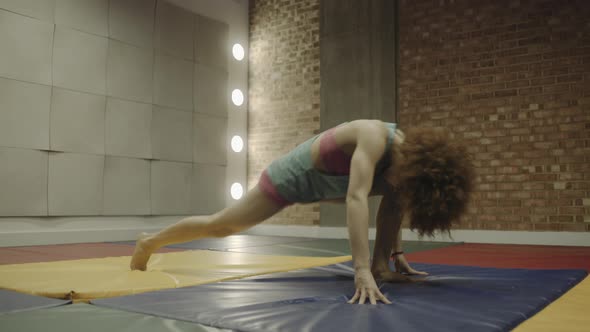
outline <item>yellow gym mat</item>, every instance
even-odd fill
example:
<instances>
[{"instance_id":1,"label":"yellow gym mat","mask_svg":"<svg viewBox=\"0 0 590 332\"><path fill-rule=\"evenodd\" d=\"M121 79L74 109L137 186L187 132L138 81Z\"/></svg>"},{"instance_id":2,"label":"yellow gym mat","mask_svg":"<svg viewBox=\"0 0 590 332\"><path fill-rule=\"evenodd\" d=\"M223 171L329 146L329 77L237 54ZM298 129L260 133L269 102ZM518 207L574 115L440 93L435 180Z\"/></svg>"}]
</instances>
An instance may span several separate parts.
<instances>
[{"instance_id":1,"label":"yellow gym mat","mask_svg":"<svg viewBox=\"0 0 590 332\"><path fill-rule=\"evenodd\" d=\"M540 312L524 322L512 331L521 332L543 332L566 331L573 332L577 331L584 332L589 330L590 322L590 315L588 315L588 307L590 304L590 277L586 277L585 279L558 299L553 302Z\"/></svg>"},{"instance_id":2,"label":"yellow gym mat","mask_svg":"<svg viewBox=\"0 0 590 332\"><path fill-rule=\"evenodd\" d=\"M226 280L237 279L255 275L294 270L338 263L351 260L351 256L329 257L306 257L258 255L242 253L195 250L189 251L159 254L154 254L151 258L146 272L129 270L130 256L37 263L6 265L0 265L0 288L49 297L74 300L78 302L99 298L113 297L163 289L183 287Z\"/></svg>"}]
</instances>

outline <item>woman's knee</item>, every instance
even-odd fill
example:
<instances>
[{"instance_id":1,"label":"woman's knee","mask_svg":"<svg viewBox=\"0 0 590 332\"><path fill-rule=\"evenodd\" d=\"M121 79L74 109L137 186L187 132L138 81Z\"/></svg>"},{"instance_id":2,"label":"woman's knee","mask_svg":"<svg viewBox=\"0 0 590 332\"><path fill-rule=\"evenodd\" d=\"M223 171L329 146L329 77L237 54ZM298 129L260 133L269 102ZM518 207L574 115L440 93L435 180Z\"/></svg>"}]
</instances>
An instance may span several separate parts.
<instances>
[{"instance_id":1,"label":"woman's knee","mask_svg":"<svg viewBox=\"0 0 590 332\"><path fill-rule=\"evenodd\" d=\"M219 225L219 234L232 234L253 226L264 221L280 211L284 207L277 204L273 201L269 199L256 186L244 196L241 201L232 206L226 208L212 216L212 222Z\"/></svg>"}]
</instances>

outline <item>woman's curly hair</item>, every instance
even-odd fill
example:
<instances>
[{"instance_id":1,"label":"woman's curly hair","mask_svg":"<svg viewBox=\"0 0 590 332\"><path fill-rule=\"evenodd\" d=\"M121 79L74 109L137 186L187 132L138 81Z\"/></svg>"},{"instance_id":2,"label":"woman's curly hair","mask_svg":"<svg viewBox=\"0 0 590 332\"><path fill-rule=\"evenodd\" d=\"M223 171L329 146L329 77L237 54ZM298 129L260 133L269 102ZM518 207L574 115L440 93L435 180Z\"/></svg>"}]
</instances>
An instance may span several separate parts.
<instances>
[{"instance_id":1,"label":"woman's curly hair","mask_svg":"<svg viewBox=\"0 0 590 332\"><path fill-rule=\"evenodd\" d=\"M403 213L409 217L411 229L417 230L420 236L427 235L432 237L435 231L449 232L453 222L459 219L466 209L473 184L475 174L473 165L464 145L450 138L450 133L443 128L417 127L405 131L405 140L394 152L390 179L401 200Z\"/></svg>"}]
</instances>

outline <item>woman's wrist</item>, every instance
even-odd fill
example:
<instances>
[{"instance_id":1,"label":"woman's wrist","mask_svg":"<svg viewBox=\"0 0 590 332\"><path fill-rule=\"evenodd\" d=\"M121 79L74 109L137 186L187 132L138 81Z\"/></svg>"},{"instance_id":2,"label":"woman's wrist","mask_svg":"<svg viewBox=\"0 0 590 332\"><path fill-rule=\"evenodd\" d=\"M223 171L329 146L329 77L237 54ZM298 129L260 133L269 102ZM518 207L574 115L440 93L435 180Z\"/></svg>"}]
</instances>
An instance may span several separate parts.
<instances>
[{"instance_id":1,"label":"woman's wrist","mask_svg":"<svg viewBox=\"0 0 590 332\"><path fill-rule=\"evenodd\" d=\"M366 270L370 270L370 265L368 261L366 263L358 262L354 262L354 270L357 271Z\"/></svg>"}]
</instances>

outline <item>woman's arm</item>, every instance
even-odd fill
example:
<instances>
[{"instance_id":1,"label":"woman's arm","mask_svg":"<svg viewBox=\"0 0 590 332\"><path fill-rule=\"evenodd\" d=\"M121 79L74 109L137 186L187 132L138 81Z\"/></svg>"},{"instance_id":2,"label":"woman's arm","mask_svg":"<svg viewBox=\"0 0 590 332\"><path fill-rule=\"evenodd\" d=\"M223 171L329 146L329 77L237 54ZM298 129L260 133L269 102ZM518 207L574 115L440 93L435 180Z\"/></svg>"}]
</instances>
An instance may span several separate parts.
<instances>
[{"instance_id":1,"label":"woman's arm","mask_svg":"<svg viewBox=\"0 0 590 332\"><path fill-rule=\"evenodd\" d=\"M376 236L373 255L372 270L374 275L376 276L381 272L389 271L389 262L395 235L400 227L401 221L401 216L397 202L393 192L388 191L384 195L380 203L376 221Z\"/></svg>"},{"instance_id":2,"label":"woman's arm","mask_svg":"<svg viewBox=\"0 0 590 332\"><path fill-rule=\"evenodd\" d=\"M376 279L387 282L407 282L412 280L410 278L399 273L391 271L389 267L389 263L392 247L401 246L400 242L395 240L400 232L401 224L401 211L398 198L392 190L388 190L384 195L381 201L377 215L376 230L376 237L373 255L373 260L371 268L371 272Z\"/></svg>"},{"instance_id":3,"label":"woman's arm","mask_svg":"<svg viewBox=\"0 0 590 332\"><path fill-rule=\"evenodd\" d=\"M385 148L385 139L375 134L377 127L372 125L365 127L358 127L356 148L352 156L349 183L346 199L347 223L355 273L355 283L356 291L349 303L354 303L358 300L360 305L368 298L372 305L379 299L386 303L390 303L380 291L377 286L370 270L368 236L368 221L369 217L368 206L368 196L372 186L375 167Z\"/></svg>"},{"instance_id":4,"label":"woman's arm","mask_svg":"<svg viewBox=\"0 0 590 332\"><path fill-rule=\"evenodd\" d=\"M394 249L394 255L395 265L396 271L404 274L411 275L428 275L428 273L423 271L419 271L414 269L410 266L403 253L402 244L402 236L401 227L397 230L397 235L393 245Z\"/></svg>"}]
</instances>

